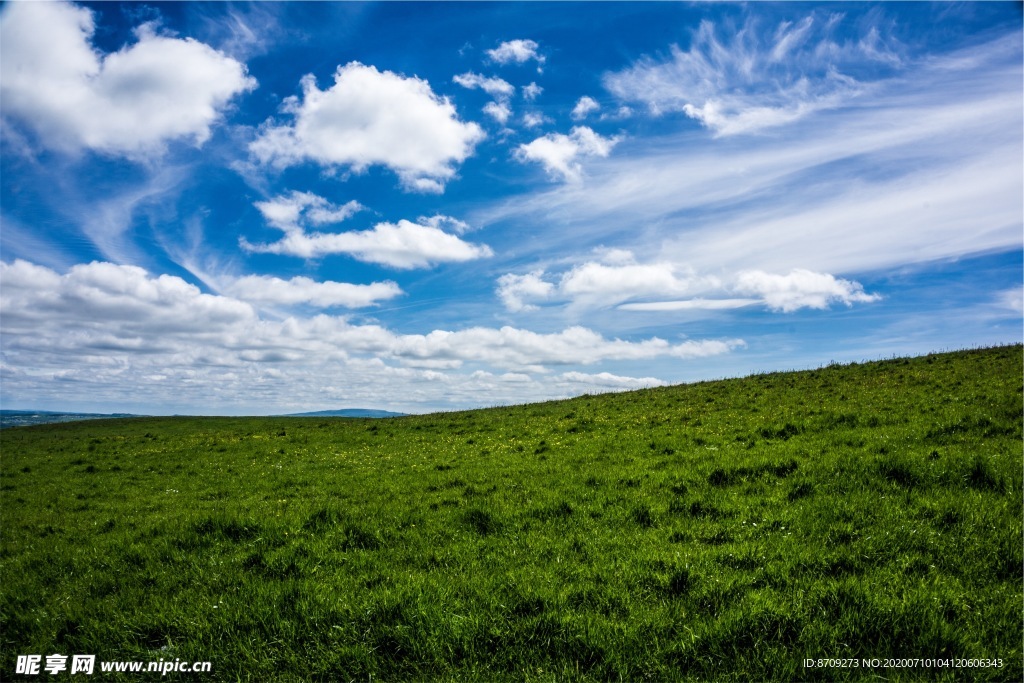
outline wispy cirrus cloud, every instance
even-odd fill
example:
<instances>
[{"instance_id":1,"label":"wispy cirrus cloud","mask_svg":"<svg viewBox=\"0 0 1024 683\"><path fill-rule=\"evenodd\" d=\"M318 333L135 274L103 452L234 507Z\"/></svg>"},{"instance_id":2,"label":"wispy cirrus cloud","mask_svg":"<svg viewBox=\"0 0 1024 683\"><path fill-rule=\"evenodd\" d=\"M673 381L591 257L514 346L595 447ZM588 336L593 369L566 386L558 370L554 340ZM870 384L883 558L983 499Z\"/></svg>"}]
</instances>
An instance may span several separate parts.
<instances>
[{"instance_id":1,"label":"wispy cirrus cloud","mask_svg":"<svg viewBox=\"0 0 1024 683\"><path fill-rule=\"evenodd\" d=\"M871 108L841 107L806 118L798 134L710 139L691 131L631 142L627 152L589 160L586 183L564 184L495 204L468 216L472 222L496 227L509 222L530 230L530 240L517 243L517 258L532 272L531 255L541 262L550 254L572 251L580 262L588 248L610 244L642 253L644 262L664 261L711 273L759 270L783 275L795 269L840 275L1020 246L1022 188L1021 149L1020 33L946 54L919 59L899 77L874 82Z\"/></svg>"},{"instance_id":2,"label":"wispy cirrus cloud","mask_svg":"<svg viewBox=\"0 0 1024 683\"><path fill-rule=\"evenodd\" d=\"M773 30L749 18L740 30L722 31L712 21L704 20L693 34L688 51L672 45L668 59L645 58L626 69L604 75L605 88L624 101L644 103L652 113L682 112L721 136L755 132L800 120L814 112L842 105L863 91L863 85L841 70L847 65L868 62L894 67L901 65L898 42L873 27L857 42L838 44L831 34L841 15L813 13L797 21L781 21Z\"/></svg>"}]
</instances>

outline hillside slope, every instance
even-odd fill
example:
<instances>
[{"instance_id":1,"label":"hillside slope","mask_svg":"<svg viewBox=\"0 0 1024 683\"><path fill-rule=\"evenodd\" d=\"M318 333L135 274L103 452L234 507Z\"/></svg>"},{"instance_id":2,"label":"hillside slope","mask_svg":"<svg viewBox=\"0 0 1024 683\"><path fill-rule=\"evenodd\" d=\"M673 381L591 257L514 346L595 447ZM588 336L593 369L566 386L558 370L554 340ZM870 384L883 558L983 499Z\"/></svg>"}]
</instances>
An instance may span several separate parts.
<instances>
[{"instance_id":1,"label":"hillside slope","mask_svg":"<svg viewBox=\"0 0 1024 683\"><path fill-rule=\"evenodd\" d=\"M858 680L874 675L895 679L1021 680L1022 674L1022 348L1014 346L645 390L516 407L378 420L311 418L144 418L9 429L2 432L1 679L11 676L17 654L95 653L98 660L210 660L213 669L194 680ZM805 658L855 658L858 667L806 668ZM883 668L886 657L929 659L897 668Z\"/></svg>"}]
</instances>

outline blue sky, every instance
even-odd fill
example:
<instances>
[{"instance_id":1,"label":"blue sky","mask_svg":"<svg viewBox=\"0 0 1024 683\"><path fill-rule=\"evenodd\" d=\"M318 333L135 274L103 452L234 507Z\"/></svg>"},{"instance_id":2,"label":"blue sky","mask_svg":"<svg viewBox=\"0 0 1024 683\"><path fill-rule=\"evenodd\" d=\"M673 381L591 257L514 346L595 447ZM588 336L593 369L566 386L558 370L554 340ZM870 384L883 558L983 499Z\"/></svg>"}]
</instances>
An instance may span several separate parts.
<instances>
[{"instance_id":1,"label":"blue sky","mask_svg":"<svg viewBox=\"0 0 1024 683\"><path fill-rule=\"evenodd\" d=\"M354 407L423 412L524 402L1021 340L1024 131L1020 3L252 3L6 3L0 10L0 191L0 403L4 408L209 414L260 414Z\"/></svg>"}]
</instances>

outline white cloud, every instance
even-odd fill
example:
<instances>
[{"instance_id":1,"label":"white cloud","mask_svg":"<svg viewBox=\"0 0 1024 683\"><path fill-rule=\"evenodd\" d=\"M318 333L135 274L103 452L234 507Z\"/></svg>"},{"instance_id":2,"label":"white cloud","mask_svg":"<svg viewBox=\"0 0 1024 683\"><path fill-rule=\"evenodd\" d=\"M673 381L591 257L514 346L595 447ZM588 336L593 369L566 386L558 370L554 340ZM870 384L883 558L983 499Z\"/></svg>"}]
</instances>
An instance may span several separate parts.
<instances>
[{"instance_id":1,"label":"white cloud","mask_svg":"<svg viewBox=\"0 0 1024 683\"><path fill-rule=\"evenodd\" d=\"M495 77L487 77L471 72L457 75L452 79L458 84L469 89L481 89L496 99L484 106L482 111L504 125L511 116L511 108L508 101L515 92L515 87L502 79Z\"/></svg>"},{"instance_id":2,"label":"white cloud","mask_svg":"<svg viewBox=\"0 0 1024 683\"><path fill-rule=\"evenodd\" d=\"M794 269L787 275L772 274L761 271L746 271L738 274L735 289L739 293L759 296L770 309L790 312L806 307L818 309L824 309L834 302L851 306L854 302L865 303L880 300L880 296L873 294L867 294L859 283L837 278L830 274L818 273L802 269Z\"/></svg>"},{"instance_id":3,"label":"white cloud","mask_svg":"<svg viewBox=\"0 0 1024 683\"><path fill-rule=\"evenodd\" d=\"M531 82L531 83L521 87L523 98L528 101L533 101L545 90L535 82Z\"/></svg>"},{"instance_id":4,"label":"white cloud","mask_svg":"<svg viewBox=\"0 0 1024 683\"><path fill-rule=\"evenodd\" d=\"M668 383L653 377L636 378L616 375L606 372L591 374L573 371L560 374L560 378L570 382L618 389L632 389L665 386Z\"/></svg>"},{"instance_id":5,"label":"white cloud","mask_svg":"<svg viewBox=\"0 0 1024 683\"><path fill-rule=\"evenodd\" d=\"M471 227L463 221L441 214L419 218L417 224L402 219L396 224L380 223L370 230L336 233L306 232L306 226L342 222L366 207L354 200L338 206L313 193L295 191L254 204L270 225L286 234L280 241L268 244L252 244L242 237L238 243L249 252L270 253L310 258L331 254L346 254L360 260L404 269L424 267L443 262L458 262L492 256L489 247L466 242L443 230L447 228L459 234L467 232Z\"/></svg>"},{"instance_id":6,"label":"white cloud","mask_svg":"<svg viewBox=\"0 0 1024 683\"><path fill-rule=\"evenodd\" d=\"M280 19L280 8L271 3L256 3L243 8L230 6L225 12L197 12L195 18L201 25L203 35L214 45L224 52L240 60L244 60L267 53L285 31Z\"/></svg>"},{"instance_id":7,"label":"white cloud","mask_svg":"<svg viewBox=\"0 0 1024 683\"><path fill-rule=\"evenodd\" d=\"M470 231L472 228L468 223L450 216L438 214L433 216L422 216L417 219L417 222L423 225L432 227L436 229L441 230L447 227L450 231L460 235Z\"/></svg>"},{"instance_id":8,"label":"white cloud","mask_svg":"<svg viewBox=\"0 0 1024 683\"><path fill-rule=\"evenodd\" d=\"M232 98L257 87L243 64L191 38L180 39L159 34L152 23L136 28L136 43L104 55L90 44L96 28L93 12L65 2L16 2L5 5L0 16L0 89L5 115L12 115L33 128L45 146L70 151L86 148L135 158L162 152L167 141L187 139L198 145L206 141Z\"/></svg>"},{"instance_id":9,"label":"white cloud","mask_svg":"<svg viewBox=\"0 0 1024 683\"><path fill-rule=\"evenodd\" d=\"M307 192L294 191L289 194L276 197L270 200L253 203L270 225L283 230L288 230L298 226L301 222L316 225L341 222L357 212L366 209L359 202L352 200L340 206L331 203L323 197Z\"/></svg>"},{"instance_id":10,"label":"white cloud","mask_svg":"<svg viewBox=\"0 0 1024 683\"><path fill-rule=\"evenodd\" d=\"M601 121L614 120L620 120L630 118L634 112L629 106L622 105L613 112L603 113L600 118Z\"/></svg>"},{"instance_id":11,"label":"white cloud","mask_svg":"<svg viewBox=\"0 0 1024 683\"><path fill-rule=\"evenodd\" d=\"M661 357L694 358L723 354L741 343L736 341L686 341L674 345L657 337L635 342L616 339L610 340L585 327L575 326L558 333L543 334L511 327L503 327L499 329L476 327L454 332L437 330L426 335L405 335L395 338L390 347L392 354L412 358L458 358L463 360L484 362L503 367L518 367L538 370L548 365L584 364L588 365L610 360L643 360Z\"/></svg>"},{"instance_id":12,"label":"white cloud","mask_svg":"<svg viewBox=\"0 0 1024 683\"><path fill-rule=\"evenodd\" d=\"M528 112L523 115L522 120L524 126L528 128L532 128L540 126L546 123L550 123L551 119L538 112Z\"/></svg>"},{"instance_id":13,"label":"white cloud","mask_svg":"<svg viewBox=\"0 0 1024 683\"><path fill-rule=\"evenodd\" d=\"M678 296L722 288L717 278L697 276L666 262L645 264L635 264L632 252L620 249L600 249L601 262L589 261L576 265L561 275L556 284L544 279L544 270L536 270L524 275L507 274L498 279L498 294L508 310L515 312L536 309L534 304L545 301L570 301L574 306L588 308L605 308L636 298Z\"/></svg>"},{"instance_id":14,"label":"white cloud","mask_svg":"<svg viewBox=\"0 0 1024 683\"><path fill-rule=\"evenodd\" d=\"M890 41L883 39L877 27L872 26L868 34L858 41L857 46L862 53L868 58L874 61L888 64L895 67L902 66L903 60L899 53L898 46L893 45Z\"/></svg>"},{"instance_id":15,"label":"white cloud","mask_svg":"<svg viewBox=\"0 0 1024 683\"><path fill-rule=\"evenodd\" d=\"M529 143L520 145L516 151L516 157L522 161L535 161L541 163L551 177L571 182L579 182L582 178L582 165L576 160L580 157L607 157L621 138L615 137L609 138L603 137L585 125L572 128L569 135L550 133Z\"/></svg>"},{"instance_id":16,"label":"white cloud","mask_svg":"<svg viewBox=\"0 0 1024 683\"><path fill-rule=\"evenodd\" d=\"M542 65L546 58L538 53L539 44L532 40L517 39L501 43L496 49L487 50L487 54L491 60L500 64L516 63L521 64L533 59Z\"/></svg>"},{"instance_id":17,"label":"white cloud","mask_svg":"<svg viewBox=\"0 0 1024 683\"><path fill-rule=\"evenodd\" d=\"M299 276L286 280L270 276L249 275L232 280L221 288L222 292L240 300L261 304L284 305L308 304L312 306L323 308L337 307L358 308L377 305L378 301L391 299L404 293L397 284L390 281L373 283L365 285L330 281L318 282L306 277Z\"/></svg>"},{"instance_id":18,"label":"white cloud","mask_svg":"<svg viewBox=\"0 0 1024 683\"><path fill-rule=\"evenodd\" d=\"M672 264L664 263L617 265L606 265L601 263L587 262L573 268L562 276L558 291L577 302L586 305L610 306L632 298L651 296L677 296L708 287L710 283L700 280L690 273L681 277L676 274L676 269Z\"/></svg>"},{"instance_id":19,"label":"white cloud","mask_svg":"<svg viewBox=\"0 0 1024 683\"><path fill-rule=\"evenodd\" d=\"M526 301L548 300L555 290L554 284L542 280L543 271L539 270L524 275L508 274L501 276L498 280L498 294L507 309L514 312L534 310L536 306Z\"/></svg>"},{"instance_id":20,"label":"white cloud","mask_svg":"<svg viewBox=\"0 0 1024 683\"><path fill-rule=\"evenodd\" d=\"M835 22L820 22L810 15L797 23L783 21L771 35L763 35L755 23L749 22L724 40L720 39L714 23L704 20L694 33L689 50L685 51L674 45L670 47L671 59L663 61L644 58L625 70L605 75L604 84L608 90L623 100L643 103L656 115L674 111L683 112L720 136L754 132L799 120L813 112L836 107L860 93L863 88L854 79L839 72L838 68L852 62L881 61L896 65L889 59L880 59L882 41L876 28L871 29L856 52L835 44L829 36ZM822 26L812 40L816 23Z\"/></svg>"},{"instance_id":21,"label":"white cloud","mask_svg":"<svg viewBox=\"0 0 1024 683\"><path fill-rule=\"evenodd\" d=\"M523 387L501 392L505 400L552 398L574 382L627 386L628 379L606 373L569 375L552 382L527 381L526 374L547 372L550 366L561 366L570 374L575 367L614 361L645 361L657 358L705 358L726 353L743 342L709 340L674 343L654 337L635 341L607 338L585 327L569 327L559 332L539 333L511 327L435 330L426 334L400 334L374 324L357 325L342 317L321 315L270 320L261 317L253 306L230 296L206 294L176 276L154 276L139 268L105 263L82 264L63 274L23 261L0 263L5 398L14 399L24 395L53 400L94 402L96 395L130 406L160 405L163 409L226 413L249 408L264 413L286 403L319 404L325 401L356 400L365 405L383 392L401 406L491 403L494 399L493 382ZM242 282L251 289L263 289L267 298L287 298L301 289L310 303L320 296L334 297L328 290L298 279L282 284L256 277ZM468 364L467 374L451 374Z\"/></svg>"},{"instance_id":22,"label":"white cloud","mask_svg":"<svg viewBox=\"0 0 1024 683\"><path fill-rule=\"evenodd\" d=\"M511 108L507 103L503 102L492 101L483 107L483 112L495 119L498 123L505 124L511 116Z\"/></svg>"},{"instance_id":23,"label":"white cloud","mask_svg":"<svg viewBox=\"0 0 1024 683\"><path fill-rule=\"evenodd\" d=\"M685 300L663 301L632 303L627 303L616 307L620 310L651 312L668 312L690 310L727 310L740 308L761 303L759 299L717 298L713 299L699 298Z\"/></svg>"},{"instance_id":24,"label":"white cloud","mask_svg":"<svg viewBox=\"0 0 1024 683\"><path fill-rule=\"evenodd\" d=\"M636 258L634 253L628 249L618 248L611 248L600 246L593 250L600 263L614 266L631 265L636 263Z\"/></svg>"},{"instance_id":25,"label":"white cloud","mask_svg":"<svg viewBox=\"0 0 1024 683\"><path fill-rule=\"evenodd\" d=\"M101 336L108 333L107 326L117 326L123 336L132 339L144 329L150 335L148 343L155 347L160 346L159 332L190 333L230 329L237 325L255 321L256 315L252 306L236 300L203 293L196 287L179 278L167 275L151 276L142 268L98 262L73 266L63 277L50 269L19 260L11 264L0 262L0 299L4 312L4 331L29 330L38 323L59 333L63 328L71 338L87 330ZM61 321L73 321L73 327L62 328Z\"/></svg>"},{"instance_id":26,"label":"white cloud","mask_svg":"<svg viewBox=\"0 0 1024 683\"><path fill-rule=\"evenodd\" d=\"M457 75L453 78L454 82L463 87L469 89L481 89L493 97L506 99L511 97L515 92L515 87L503 79L496 77L487 77L471 72Z\"/></svg>"},{"instance_id":27,"label":"white cloud","mask_svg":"<svg viewBox=\"0 0 1024 683\"><path fill-rule=\"evenodd\" d=\"M571 113L571 117L577 121L585 119L591 113L600 110L600 104L595 100L588 96L583 96L578 100Z\"/></svg>"},{"instance_id":28,"label":"white cloud","mask_svg":"<svg viewBox=\"0 0 1024 683\"><path fill-rule=\"evenodd\" d=\"M1024 290L1020 287L1016 287L999 293L996 299L997 306L1019 313L1024 313Z\"/></svg>"},{"instance_id":29,"label":"white cloud","mask_svg":"<svg viewBox=\"0 0 1024 683\"><path fill-rule=\"evenodd\" d=\"M774 35L774 44L770 53L770 62L782 62L792 50L799 48L806 41L814 20L812 16L807 16L795 26L790 21L784 21L779 24Z\"/></svg>"},{"instance_id":30,"label":"white cloud","mask_svg":"<svg viewBox=\"0 0 1024 683\"><path fill-rule=\"evenodd\" d=\"M407 77L355 62L337 68L332 86L326 90L319 89L312 74L302 78L302 97L291 96L284 101L283 111L293 117L291 125L278 125L271 121L265 123L249 149L259 161L282 168L309 161L329 167L346 166L359 173L373 165L383 165L396 172L407 190L431 193L443 192L444 184L455 176L455 167L473 153L475 145L485 137L480 125L460 121L453 105L445 98L437 97L427 82L415 77Z\"/></svg>"},{"instance_id":31,"label":"white cloud","mask_svg":"<svg viewBox=\"0 0 1024 683\"><path fill-rule=\"evenodd\" d=\"M537 394L554 392L558 398L567 398L584 394L606 393L661 386L666 386L667 382L654 377L633 377L618 375L606 372L596 373L588 373L573 371L539 377L523 373L510 372L499 375L483 371L477 371L463 381L474 384L482 392L488 392L493 395L507 395L510 390L527 391Z\"/></svg>"},{"instance_id":32,"label":"white cloud","mask_svg":"<svg viewBox=\"0 0 1024 683\"><path fill-rule=\"evenodd\" d=\"M687 268L666 262L634 263L630 252L619 250L605 250L605 263L590 261L575 266L562 274L557 284L544 278L544 270L536 270L526 275L507 274L499 278L497 292L507 309L514 312L533 310L539 302L570 302L572 306L591 309L614 307L623 311L665 312L695 310L726 310L761 304L773 310L790 312L803 308L825 309L834 303L850 304L876 302L880 296L865 293L860 283L798 268L784 276L757 271L743 271L725 279L716 276L700 275ZM735 298L735 294L747 295L748 298Z\"/></svg>"},{"instance_id":33,"label":"white cloud","mask_svg":"<svg viewBox=\"0 0 1024 683\"><path fill-rule=\"evenodd\" d=\"M424 268L438 263L467 261L492 256L490 247L467 242L436 227L442 222L442 217L427 218L428 224L415 223L402 219L396 224L380 223L369 230L334 233L307 233L299 227L283 228L285 236L277 242L266 244L251 244L243 238L239 242L247 252L270 253L310 258L333 254L345 254L362 261L384 265L400 269Z\"/></svg>"}]
</instances>

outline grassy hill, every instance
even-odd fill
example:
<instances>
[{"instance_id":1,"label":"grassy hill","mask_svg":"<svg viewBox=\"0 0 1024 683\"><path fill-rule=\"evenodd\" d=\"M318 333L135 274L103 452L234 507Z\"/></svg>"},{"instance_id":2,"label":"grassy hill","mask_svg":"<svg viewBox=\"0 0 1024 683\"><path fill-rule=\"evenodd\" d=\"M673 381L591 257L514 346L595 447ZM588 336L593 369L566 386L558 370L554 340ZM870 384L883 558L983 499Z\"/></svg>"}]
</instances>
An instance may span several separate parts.
<instances>
[{"instance_id":1,"label":"grassy hill","mask_svg":"<svg viewBox=\"0 0 1024 683\"><path fill-rule=\"evenodd\" d=\"M13 680L17 655L92 653L100 660L211 661L201 681L384 680L864 680L1022 680L1022 347L1013 346L662 388L516 407L378 420L314 418L142 418L7 429L2 432L2 545L0 549L0 679ZM864 658L939 658L941 665L868 669ZM805 668L805 658L856 658L845 668ZM947 658L995 660L1002 666L973 666ZM172 672L163 680L193 680Z\"/></svg>"}]
</instances>

